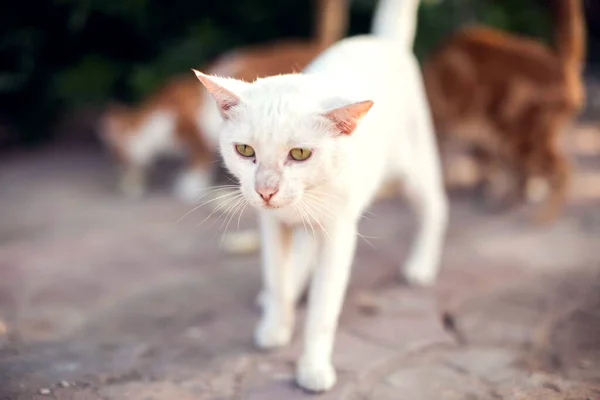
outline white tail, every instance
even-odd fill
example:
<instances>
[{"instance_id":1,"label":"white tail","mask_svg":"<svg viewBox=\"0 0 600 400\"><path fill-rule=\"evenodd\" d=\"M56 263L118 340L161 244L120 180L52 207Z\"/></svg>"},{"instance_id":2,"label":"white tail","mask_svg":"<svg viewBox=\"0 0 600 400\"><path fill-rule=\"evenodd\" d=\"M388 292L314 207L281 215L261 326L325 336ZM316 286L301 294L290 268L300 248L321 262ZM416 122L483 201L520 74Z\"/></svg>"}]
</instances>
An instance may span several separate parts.
<instances>
[{"instance_id":1,"label":"white tail","mask_svg":"<svg viewBox=\"0 0 600 400\"><path fill-rule=\"evenodd\" d=\"M372 26L372 34L396 40L402 42L407 49L412 49L416 32L417 16L420 0L379 0L378 4L375 11Z\"/></svg>"}]
</instances>

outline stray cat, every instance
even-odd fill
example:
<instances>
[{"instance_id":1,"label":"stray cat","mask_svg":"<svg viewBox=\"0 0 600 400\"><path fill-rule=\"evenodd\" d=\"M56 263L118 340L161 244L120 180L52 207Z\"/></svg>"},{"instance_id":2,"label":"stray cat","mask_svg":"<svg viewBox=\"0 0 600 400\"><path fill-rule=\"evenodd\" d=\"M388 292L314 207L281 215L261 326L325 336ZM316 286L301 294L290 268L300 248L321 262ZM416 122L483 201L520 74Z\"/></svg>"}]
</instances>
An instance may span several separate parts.
<instances>
[{"instance_id":1,"label":"stray cat","mask_svg":"<svg viewBox=\"0 0 600 400\"><path fill-rule=\"evenodd\" d=\"M424 67L424 79L440 144L443 150L454 138L469 143L482 171L485 198L489 205L506 206L525 195L529 201L547 200L535 215L538 222L550 221L556 217L565 201L570 172L569 164L560 147L559 138L583 107L585 95L581 77L585 48L584 25L581 0L556 0L556 36L554 50L537 41L511 35L484 27L470 27L459 30L428 58Z\"/></svg>"},{"instance_id":2,"label":"stray cat","mask_svg":"<svg viewBox=\"0 0 600 400\"><path fill-rule=\"evenodd\" d=\"M131 197L139 197L145 192L148 170L159 156L172 156L181 157L185 156L189 159L187 169L180 177L175 187L176 194L185 201L196 197L199 189L208 185L213 152L211 144L199 131L197 117L202 92L188 79L180 77L174 79L139 106L128 106L120 104L113 104L108 107L101 119L99 133L103 142L119 162L121 169L120 188L123 193Z\"/></svg>"},{"instance_id":3,"label":"stray cat","mask_svg":"<svg viewBox=\"0 0 600 400\"><path fill-rule=\"evenodd\" d=\"M412 284L429 285L436 279L447 225L447 203L430 114L418 63L412 49L418 0L380 0L373 29L377 34L354 37L340 41L322 54L300 74L288 74L259 79L252 83L194 72L212 96L214 108L222 122L218 127L221 154L226 167L240 182L239 192L231 200L250 205L258 211L262 238L262 317L255 331L255 345L267 349L289 344L294 327L296 304L310 277L309 301L303 353L297 365L296 380L301 387L313 391L326 391L336 383L336 375L331 359L336 329L355 251L359 218L372 201L381 185L389 180L402 185L417 214L420 227L410 253L402 268L402 276Z\"/></svg>"},{"instance_id":4,"label":"stray cat","mask_svg":"<svg viewBox=\"0 0 600 400\"><path fill-rule=\"evenodd\" d=\"M213 179L216 147L217 143L200 128L201 110L205 100L204 92L194 77L176 77L156 93L138 106L113 105L109 107L101 119L100 134L103 141L120 162L123 169L120 185L123 192L134 197L142 195L146 187L146 177L149 168L159 156L188 156L188 168L181 176L175 186L175 194L184 201L195 201ZM245 80L301 70L324 49L342 37L347 29L347 0L317 0L315 37L312 41L302 40L283 40L264 45L251 46L226 53L206 69L212 74L233 77Z\"/></svg>"}]
</instances>

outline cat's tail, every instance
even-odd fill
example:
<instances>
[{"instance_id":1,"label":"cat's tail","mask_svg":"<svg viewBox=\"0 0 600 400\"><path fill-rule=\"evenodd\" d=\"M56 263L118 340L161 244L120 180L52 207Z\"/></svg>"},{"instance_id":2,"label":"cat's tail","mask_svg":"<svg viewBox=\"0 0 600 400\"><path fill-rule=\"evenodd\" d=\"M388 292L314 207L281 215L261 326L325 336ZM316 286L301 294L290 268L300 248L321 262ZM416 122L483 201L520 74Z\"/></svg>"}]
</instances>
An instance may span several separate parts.
<instances>
[{"instance_id":1,"label":"cat's tail","mask_svg":"<svg viewBox=\"0 0 600 400\"><path fill-rule=\"evenodd\" d=\"M412 50L416 32L417 16L420 0L379 0L374 15L371 32L375 35L389 38L402 42L405 48Z\"/></svg>"},{"instance_id":2,"label":"cat's tail","mask_svg":"<svg viewBox=\"0 0 600 400\"><path fill-rule=\"evenodd\" d=\"M579 83L581 78L586 49L586 43L585 24L583 12L583 5L581 0L558 0L556 8L555 49L567 77L570 96L575 103L582 103L584 99L583 89Z\"/></svg>"},{"instance_id":3,"label":"cat's tail","mask_svg":"<svg viewBox=\"0 0 600 400\"><path fill-rule=\"evenodd\" d=\"M585 54L586 39L585 34L585 27L582 0L557 0L556 17L557 23L555 33L555 49L562 63L570 69L581 70Z\"/></svg>"},{"instance_id":4,"label":"cat's tail","mask_svg":"<svg viewBox=\"0 0 600 400\"><path fill-rule=\"evenodd\" d=\"M316 2L315 15L315 23L314 40L323 48L327 48L344 37L347 33L349 16L349 0L313 0Z\"/></svg>"}]
</instances>

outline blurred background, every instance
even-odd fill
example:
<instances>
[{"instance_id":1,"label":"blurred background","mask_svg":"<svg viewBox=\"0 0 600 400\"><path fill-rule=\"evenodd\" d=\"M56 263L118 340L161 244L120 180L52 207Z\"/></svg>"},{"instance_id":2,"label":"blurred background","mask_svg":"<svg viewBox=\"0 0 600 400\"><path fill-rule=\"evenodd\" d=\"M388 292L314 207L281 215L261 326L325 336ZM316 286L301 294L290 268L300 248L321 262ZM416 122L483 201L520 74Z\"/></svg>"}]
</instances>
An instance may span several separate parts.
<instances>
[{"instance_id":1,"label":"blurred background","mask_svg":"<svg viewBox=\"0 0 600 400\"><path fill-rule=\"evenodd\" d=\"M82 123L93 116L93 111L114 99L135 102L150 94L174 74L187 73L192 66L200 67L225 51L249 44L256 44L283 38L301 38L310 36L314 25L313 2L304 0L236 0L234 5L227 2L175 0L168 3L145 0L104 1L100 0L68 0L46 1L25 0L3 5L0 30L0 58L2 62L0 73L0 143L5 148L9 143L30 146L54 141L61 135L89 136L89 132L78 126L77 132L68 132L69 123ZM440 39L461 25L478 22L509 31L539 38L544 41L551 39L551 27L547 0L450 0L425 2L420 10L415 51L421 59ZM375 0L352 0L351 4L349 34L368 33ZM589 41L588 58L591 71L598 59L600 7L596 2L588 1L586 7Z\"/></svg>"},{"instance_id":2,"label":"blurred background","mask_svg":"<svg viewBox=\"0 0 600 400\"><path fill-rule=\"evenodd\" d=\"M292 385L293 362L299 350L297 338L290 349L266 355L254 351L251 339L258 313L253 301L260 287L255 217L248 211L226 218L211 204L196 209L178 201L165 189L172 165L159 166L150 195L133 202L117 192L115 165L96 138L98 118L112 100L136 105L178 74L191 75L190 68L201 68L226 51L286 38L311 38L314 27L315 4L308 0L21 0L4 2L0 8L0 399L25 400L42 398L107 400L268 399L310 398ZM399 391L412 399L600 399L600 210L600 1L584 1L588 38L585 73L587 107L567 137L578 148L569 150L579 177L564 214L551 226L535 227L520 208L509 213L487 213L467 196L452 196L451 223L439 283L432 289L413 289L397 283L399 261L405 258L415 227L409 210L396 199L381 199L362 222L354 273L342 317L334 360L340 371L340 383L330 398L399 399ZM551 0L424 0L419 10L415 52L421 61L449 33L474 21L552 44ZM376 0L350 0L348 35L369 32ZM361 386L351 386L360 377Z\"/></svg>"}]
</instances>

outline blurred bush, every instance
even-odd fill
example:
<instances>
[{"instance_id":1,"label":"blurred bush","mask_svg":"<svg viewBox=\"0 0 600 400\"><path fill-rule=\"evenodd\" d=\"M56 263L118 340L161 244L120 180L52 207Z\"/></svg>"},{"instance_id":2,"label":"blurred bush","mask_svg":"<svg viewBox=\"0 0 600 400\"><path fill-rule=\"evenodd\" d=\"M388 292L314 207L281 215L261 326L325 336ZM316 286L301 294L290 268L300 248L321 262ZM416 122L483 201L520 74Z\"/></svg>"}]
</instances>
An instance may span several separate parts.
<instances>
[{"instance_id":1,"label":"blurred bush","mask_svg":"<svg viewBox=\"0 0 600 400\"><path fill-rule=\"evenodd\" d=\"M83 107L100 105L113 98L128 101L136 101L152 92L171 75L188 72L190 67L200 66L222 52L243 45L287 37L309 37L312 30L312 0L169 0L19 0L3 3L0 15L0 57L2 64L0 71L0 121L8 121L16 130L20 142L35 143L50 138L50 127L61 113ZM459 26L477 21L503 29L547 39L549 35L548 11L536 0L431 0L422 5L419 15L419 29L415 49L419 57L425 55L440 39ZM352 0L350 34L368 32L376 0Z\"/></svg>"},{"instance_id":2,"label":"blurred bush","mask_svg":"<svg viewBox=\"0 0 600 400\"><path fill-rule=\"evenodd\" d=\"M529 0L432 0L423 2L419 12L419 19L418 34L415 41L415 53L421 59L437 44L446 36L461 26L477 23L494 27L506 31L538 38L545 42L551 39L552 30L551 10L541 2Z\"/></svg>"}]
</instances>

